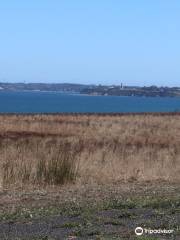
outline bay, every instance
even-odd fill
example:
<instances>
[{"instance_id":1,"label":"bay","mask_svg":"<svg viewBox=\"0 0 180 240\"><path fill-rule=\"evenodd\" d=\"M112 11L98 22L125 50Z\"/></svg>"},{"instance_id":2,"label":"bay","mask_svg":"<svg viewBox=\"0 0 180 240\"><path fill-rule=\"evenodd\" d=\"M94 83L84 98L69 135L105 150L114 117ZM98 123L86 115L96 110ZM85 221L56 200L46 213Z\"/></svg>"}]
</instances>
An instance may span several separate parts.
<instances>
[{"instance_id":1,"label":"bay","mask_svg":"<svg viewBox=\"0 0 180 240\"><path fill-rule=\"evenodd\" d=\"M180 98L172 97L174 98L164 97L138 97L104 96L93 96L77 94L70 93L52 92L30 91L24 91L20 92L16 91L0 91L0 113L69 113L73 112L86 113L112 113L110 112L119 113L152 112L180 112Z\"/></svg>"}]
</instances>

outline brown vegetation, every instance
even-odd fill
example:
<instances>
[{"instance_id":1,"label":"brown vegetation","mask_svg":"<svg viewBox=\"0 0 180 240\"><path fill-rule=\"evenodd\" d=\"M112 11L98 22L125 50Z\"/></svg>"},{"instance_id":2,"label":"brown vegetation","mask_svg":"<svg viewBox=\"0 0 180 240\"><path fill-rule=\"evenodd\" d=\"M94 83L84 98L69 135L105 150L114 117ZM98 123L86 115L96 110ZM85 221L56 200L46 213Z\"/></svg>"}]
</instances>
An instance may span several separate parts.
<instances>
[{"instance_id":1,"label":"brown vegetation","mask_svg":"<svg viewBox=\"0 0 180 240\"><path fill-rule=\"evenodd\" d=\"M62 184L70 181L77 182L81 184L93 182L106 184L121 181L147 181L156 180L179 181L180 177L180 115L176 114L172 115L147 115L117 115L60 115L0 115L0 171L1 185L14 184Z\"/></svg>"}]
</instances>

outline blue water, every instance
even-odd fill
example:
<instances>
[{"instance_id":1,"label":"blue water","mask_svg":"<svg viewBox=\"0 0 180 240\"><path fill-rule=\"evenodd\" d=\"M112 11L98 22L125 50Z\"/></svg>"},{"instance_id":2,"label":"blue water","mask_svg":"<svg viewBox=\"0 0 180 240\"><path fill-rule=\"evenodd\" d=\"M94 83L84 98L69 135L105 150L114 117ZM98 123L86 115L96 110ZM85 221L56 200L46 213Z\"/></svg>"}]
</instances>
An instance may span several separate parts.
<instances>
[{"instance_id":1,"label":"blue water","mask_svg":"<svg viewBox=\"0 0 180 240\"><path fill-rule=\"evenodd\" d=\"M130 112L171 112L180 111L180 98L176 98L146 97L129 97L107 96L92 96L73 94L68 94L57 92L12 92L0 91L0 113L39 113L76 112L106 112L104 113L113 112L123 112L121 113Z\"/></svg>"}]
</instances>

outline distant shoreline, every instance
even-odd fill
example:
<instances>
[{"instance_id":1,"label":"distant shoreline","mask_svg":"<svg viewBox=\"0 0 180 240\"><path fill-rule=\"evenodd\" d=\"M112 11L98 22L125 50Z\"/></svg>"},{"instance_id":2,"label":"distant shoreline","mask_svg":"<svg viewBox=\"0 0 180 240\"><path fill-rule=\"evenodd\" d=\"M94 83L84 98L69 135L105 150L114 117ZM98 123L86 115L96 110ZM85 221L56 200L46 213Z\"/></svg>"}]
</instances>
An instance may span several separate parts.
<instances>
[{"instance_id":1,"label":"distant shoreline","mask_svg":"<svg viewBox=\"0 0 180 240\"><path fill-rule=\"evenodd\" d=\"M23 90L16 89L18 90L12 89L14 90L8 89L0 89L0 93L12 92L16 93L20 92L37 93L58 93L70 95L86 96L91 97L126 97L149 98L180 98L180 93L176 95L171 94L163 95L143 94L133 94L129 95L124 94L120 95L116 94L96 94L88 93L68 91L56 90L29 90L21 89Z\"/></svg>"},{"instance_id":2,"label":"distant shoreline","mask_svg":"<svg viewBox=\"0 0 180 240\"><path fill-rule=\"evenodd\" d=\"M122 84L120 85L92 85L65 83L9 83L4 83L0 82L0 92L5 91L21 91L44 92L56 92L76 94L92 96L126 96L131 97L129 96L138 97L180 97L180 87L168 87L146 86L142 87L136 86L127 86Z\"/></svg>"}]
</instances>

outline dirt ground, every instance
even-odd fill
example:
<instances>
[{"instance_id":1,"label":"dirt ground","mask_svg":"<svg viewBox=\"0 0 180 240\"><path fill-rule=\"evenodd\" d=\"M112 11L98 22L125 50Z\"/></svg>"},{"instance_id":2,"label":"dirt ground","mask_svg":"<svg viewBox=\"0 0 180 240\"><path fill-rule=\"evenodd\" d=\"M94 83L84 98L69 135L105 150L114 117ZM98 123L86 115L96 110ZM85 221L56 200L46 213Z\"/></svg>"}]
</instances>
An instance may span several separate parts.
<instances>
[{"instance_id":1,"label":"dirt ground","mask_svg":"<svg viewBox=\"0 0 180 240\"><path fill-rule=\"evenodd\" d=\"M116 183L109 185L87 185L81 186L75 185L71 185L60 187L45 187L40 189L31 187L18 188L9 190L4 189L0 194L0 239L22 240L27 239L31 240L84 239L90 240L91 239L101 240L112 239L138 239L142 240L165 239L180 239L180 192L179 183L157 182L152 183L148 182L141 183L135 182L129 183ZM136 226L145 229L160 229L173 230L172 234L144 234L141 236L136 236L135 231Z\"/></svg>"}]
</instances>

